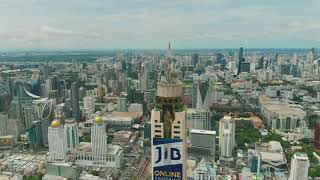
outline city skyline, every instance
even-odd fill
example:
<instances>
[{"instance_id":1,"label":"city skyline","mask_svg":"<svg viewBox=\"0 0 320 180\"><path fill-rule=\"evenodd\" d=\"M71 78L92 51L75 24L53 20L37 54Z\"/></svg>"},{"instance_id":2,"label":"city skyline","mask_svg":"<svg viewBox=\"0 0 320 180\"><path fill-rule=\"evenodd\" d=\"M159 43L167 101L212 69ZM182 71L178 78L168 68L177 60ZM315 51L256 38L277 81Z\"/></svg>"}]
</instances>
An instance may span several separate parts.
<instances>
[{"instance_id":1,"label":"city skyline","mask_svg":"<svg viewBox=\"0 0 320 180\"><path fill-rule=\"evenodd\" d=\"M249 48L305 48L318 47L320 43L316 36L320 31L320 25L312 19L320 14L317 10L320 2L314 0L306 1L273 1L254 2L243 0L237 2L217 0L198 2L194 0L180 1L161 1L151 2L143 0L125 1L120 2L114 1L105 2L99 1L70 1L62 3L58 1L53 2L35 0L28 2L1 0L0 10L2 26L0 33L0 50L70 50L85 49L92 50L99 49L103 50L124 49L162 49L170 41L174 44L173 49L196 49L235 48L242 46Z\"/></svg>"}]
</instances>

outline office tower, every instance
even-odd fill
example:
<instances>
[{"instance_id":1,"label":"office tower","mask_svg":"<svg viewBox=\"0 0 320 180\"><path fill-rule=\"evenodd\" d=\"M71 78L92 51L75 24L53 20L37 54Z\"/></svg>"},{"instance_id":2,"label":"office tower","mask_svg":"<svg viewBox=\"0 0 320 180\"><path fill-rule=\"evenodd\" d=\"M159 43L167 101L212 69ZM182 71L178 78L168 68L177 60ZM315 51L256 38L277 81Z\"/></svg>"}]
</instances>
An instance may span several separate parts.
<instances>
[{"instance_id":1,"label":"office tower","mask_svg":"<svg viewBox=\"0 0 320 180\"><path fill-rule=\"evenodd\" d=\"M152 157L153 179L160 178L159 171L170 171L167 178L176 178L178 177L184 180L186 179L186 112L183 100L183 88L182 83L177 80L173 74L169 72L166 77L161 80L157 85L157 93L155 107L152 111L151 114L152 150Z\"/></svg>"},{"instance_id":2,"label":"office tower","mask_svg":"<svg viewBox=\"0 0 320 180\"><path fill-rule=\"evenodd\" d=\"M47 79L50 74L50 68L47 60L44 65L43 63L42 70L44 77L44 79Z\"/></svg>"},{"instance_id":3,"label":"office tower","mask_svg":"<svg viewBox=\"0 0 320 180\"><path fill-rule=\"evenodd\" d=\"M289 180L307 180L308 178L309 160L307 154L298 152L294 154L292 158L291 163L290 176Z\"/></svg>"},{"instance_id":4,"label":"office tower","mask_svg":"<svg viewBox=\"0 0 320 180\"><path fill-rule=\"evenodd\" d=\"M66 138L66 148L67 152L72 152L79 144L79 139L77 123L72 119L67 119L66 121L65 119L64 131Z\"/></svg>"},{"instance_id":5,"label":"office tower","mask_svg":"<svg viewBox=\"0 0 320 180\"><path fill-rule=\"evenodd\" d=\"M52 83L53 85L52 80L51 78L48 78L45 82L44 97L49 97L49 94L53 88Z\"/></svg>"},{"instance_id":6,"label":"office tower","mask_svg":"<svg viewBox=\"0 0 320 180\"><path fill-rule=\"evenodd\" d=\"M241 65L240 69L240 73L245 72L249 73L251 68L250 69L251 63L249 62L242 62Z\"/></svg>"},{"instance_id":7,"label":"office tower","mask_svg":"<svg viewBox=\"0 0 320 180\"><path fill-rule=\"evenodd\" d=\"M245 60L244 56L243 47L240 47L239 53L239 57L237 58L239 58L238 63L238 74L237 72L238 76L241 72L241 68L242 62L246 61Z\"/></svg>"},{"instance_id":8,"label":"office tower","mask_svg":"<svg viewBox=\"0 0 320 180\"><path fill-rule=\"evenodd\" d=\"M216 131L210 131L204 130L192 129L190 132L190 142L191 146L188 149L188 154L189 152L193 155L191 156L200 157L204 157L208 160L215 160L215 145Z\"/></svg>"},{"instance_id":9,"label":"office tower","mask_svg":"<svg viewBox=\"0 0 320 180\"><path fill-rule=\"evenodd\" d=\"M34 120L35 120L33 112L33 109L31 104L25 104L24 108L23 106L24 122L24 126L25 128L29 128L31 127Z\"/></svg>"},{"instance_id":10,"label":"office tower","mask_svg":"<svg viewBox=\"0 0 320 180\"><path fill-rule=\"evenodd\" d=\"M83 112L87 118L88 116L89 118L89 115L93 114L95 110L95 97L93 96L87 96L83 98L83 106L84 104Z\"/></svg>"},{"instance_id":11,"label":"office tower","mask_svg":"<svg viewBox=\"0 0 320 180\"><path fill-rule=\"evenodd\" d=\"M218 133L222 134L220 136L221 138L219 142L220 146L220 158L222 161L222 158L232 158L233 147L232 144L232 134L230 130L228 129L226 129L221 132Z\"/></svg>"},{"instance_id":12,"label":"office tower","mask_svg":"<svg viewBox=\"0 0 320 180\"><path fill-rule=\"evenodd\" d=\"M108 155L107 146L107 136L106 127L103 121L101 116L97 116L94 121L94 123L92 127L91 128L91 134L92 152L92 156L94 164L101 165L106 163L107 161L107 153Z\"/></svg>"},{"instance_id":13,"label":"office tower","mask_svg":"<svg viewBox=\"0 0 320 180\"><path fill-rule=\"evenodd\" d=\"M208 109L210 108L209 103L209 87L210 79L206 77L199 77L199 79L194 82L194 87L195 85L197 94L196 96L196 108L199 109Z\"/></svg>"},{"instance_id":14,"label":"office tower","mask_svg":"<svg viewBox=\"0 0 320 180\"><path fill-rule=\"evenodd\" d=\"M52 90L60 90L60 82L57 77L57 76L54 75L51 79L52 81Z\"/></svg>"},{"instance_id":15,"label":"office tower","mask_svg":"<svg viewBox=\"0 0 320 180\"><path fill-rule=\"evenodd\" d=\"M72 112L72 117L77 121L79 121L81 117L79 103L79 89L78 84L77 82L73 82L71 86L71 96Z\"/></svg>"},{"instance_id":16,"label":"office tower","mask_svg":"<svg viewBox=\"0 0 320 180\"><path fill-rule=\"evenodd\" d=\"M244 54L243 55L244 51L243 53L243 47L240 47L239 52L239 62L242 61L243 56Z\"/></svg>"},{"instance_id":17,"label":"office tower","mask_svg":"<svg viewBox=\"0 0 320 180\"><path fill-rule=\"evenodd\" d=\"M151 154L151 123L152 122L148 121L144 123L144 131L143 135L144 137L143 144L143 151L145 155L147 155Z\"/></svg>"},{"instance_id":18,"label":"office tower","mask_svg":"<svg viewBox=\"0 0 320 180\"><path fill-rule=\"evenodd\" d=\"M196 67L196 66L199 62L199 54L192 54L191 57L191 62L194 67Z\"/></svg>"},{"instance_id":19,"label":"office tower","mask_svg":"<svg viewBox=\"0 0 320 180\"><path fill-rule=\"evenodd\" d=\"M313 56L313 60L317 60L318 56L317 58L317 53L314 47L313 49L312 47L311 51Z\"/></svg>"},{"instance_id":20,"label":"office tower","mask_svg":"<svg viewBox=\"0 0 320 180\"><path fill-rule=\"evenodd\" d=\"M202 158L202 159L198 164L195 170L194 171L194 180L215 180L216 178L217 167L214 165L208 164L204 158Z\"/></svg>"},{"instance_id":21,"label":"office tower","mask_svg":"<svg viewBox=\"0 0 320 180\"><path fill-rule=\"evenodd\" d=\"M67 151L65 147L66 145L64 132L64 128L60 121L59 120L55 120L51 122L51 126L49 127L48 128L48 142L49 146L50 160L52 161L56 161L63 160L67 157L66 156Z\"/></svg>"},{"instance_id":22,"label":"office tower","mask_svg":"<svg viewBox=\"0 0 320 180\"><path fill-rule=\"evenodd\" d=\"M220 155L220 159L225 160L231 160L232 158L233 149L235 144L235 122L233 118L229 116L225 116L220 120L219 125L219 139Z\"/></svg>"},{"instance_id":23,"label":"office tower","mask_svg":"<svg viewBox=\"0 0 320 180\"><path fill-rule=\"evenodd\" d=\"M251 172L256 173L260 173L261 160L260 156L257 151L252 149L248 149L248 167L249 167Z\"/></svg>"},{"instance_id":24,"label":"office tower","mask_svg":"<svg viewBox=\"0 0 320 180\"><path fill-rule=\"evenodd\" d=\"M140 89L146 91L144 90L148 90L148 79L149 71L146 64L143 64L142 69L143 69L141 73L139 74L138 78L140 82Z\"/></svg>"},{"instance_id":25,"label":"office tower","mask_svg":"<svg viewBox=\"0 0 320 180\"><path fill-rule=\"evenodd\" d=\"M265 61L264 62L264 57L261 57L258 64L258 69L264 69L264 65Z\"/></svg>"},{"instance_id":26,"label":"office tower","mask_svg":"<svg viewBox=\"0 0 320 180\"><path fill-rule=\"evenodd\" d=\"M128 111L127 106L127 98L125 97L118 97L117 102L117 111L122 112L126 112Z\"/></svg>"},{"instance_id":27,"label":"office tower","mask_svg":"<svg viewBox=\"0 0 320 180\"><path fill-rule=\"evenodd\" d=\"M206 130L211 130L212 128L211 117L212 119L212 114L209 110L205 109L201 109L189 108L187 110L187 129L189 130L193 129Z\"/></svg>"},{"instance_id":28,"label":"office tower","mask_svg":"<svg viewBox=\"0 0 320 180\"><path fill-rule=\"evenodd\" d=\"M317 121L314 133L314 147L318 150L320 150L320 121Z\"/></svg>"},{"instance_id":29,"label":"office tower","mask_svg":"<svg viewBox=\"0 0 320 180\"><path fill-rule=\"evenodd\" d=\"M86 95L86 88L82 86L79 88L79 99L82 100L83 100L83 99Z\"/></svg>"},{"instance_id":30,"label":"office tower","mask_svg":"<svg viewBox=\"0 0 320 180\"><path fill-rule=\"evenodd\" d=\"M43 146L43 139L41 123L40 121L33 121L31 127L27 128L28 135L30 146L33 150L36 150Z\"/></svg>"}]
</instances>

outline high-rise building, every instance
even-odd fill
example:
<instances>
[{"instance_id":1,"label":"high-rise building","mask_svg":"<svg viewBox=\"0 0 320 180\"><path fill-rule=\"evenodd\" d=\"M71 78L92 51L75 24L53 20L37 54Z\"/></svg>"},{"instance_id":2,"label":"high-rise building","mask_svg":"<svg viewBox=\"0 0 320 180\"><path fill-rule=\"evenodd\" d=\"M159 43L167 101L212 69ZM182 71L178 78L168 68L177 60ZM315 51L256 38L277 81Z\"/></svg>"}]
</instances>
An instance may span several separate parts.
<instances>
[{"instance_id":1,"label":"high-rise building","mask_svg":"<svg viewBox=\"0 0 320 180\"><path fill-rule=\"evenodd\" d=\"M79 89L79 99L82 100L83 100L83 99L86 95L86 88L83 86L82 85Z\"/></svg>"},{"instance_id":2,"label":"high-rise building","mask_svg":"<svg viewBox=\"0 0 320 180\"><path fill-rule=\"evenodd\" d=\"M79 89L78 84L77 82L73 82L71 86L71 95L72 111L72 117L77 121L79 121L81 117L79 103Z\"/></svg>"},{"instance_id":3,"label":"high-rise building","mask_svg":"<svg viewBox=\"0 0 320 180\"><path fill-rule=\"evenodd\" d=\"M182 83L177 80L173 74L168 73L166 77L161 80L157 85L157 93L155 107L151 113L152 153L151 158L152 156L153 180L160 176L159 171L167 171L168 173L165 177L169 179L174 178L186 179L186 161L187 163L186 154L186 112L183 100L183 88Z\"/></svg>"},{"instance_id":4,"label":"high-rise building","mask_svg":"<svg viewBox=\"0 0 320 180\"><path fill-rule=\"evenodd\" d=\"M210 108L209 103L209 86L210 80L209 78L204 76L199 76L201 77L195 77L194 82L194 88L196 88L196 108L199 109L208 109Z\"/></svg>"},{"instance_id":5,"label":"high-rise building","mask_svg":"<svg viewBox=\"0 0 320 180\"><path fill-rule=\"evenodd\" d=\"M320 150L320 122L319 120L316 124L315 130L314 133L314 147L318 150Z\"/></svg>"},{"instance_id":6,"label":"high-rise building","mask_svg":"<svg viewBox=\"0 0 320 180\"><path fill-rule=\"evenodd\" d=\"M245 72L249 73L251 68L250 65L251 67L251 63L249 62L241 62L240 74L241 72Z\"/></svg>"},{"instance_id":7,"label":"high-rise building","mask_svg":"<svg viewBox=\"0 0 320 180\"><path fill-rule=\"evenodd\" d=\"M122 112L126 112L128 111L127 106L127 98L125 97L118 97L117 102L117 111Z\"/></svg>"},{"instance_id":8,"label":"high-rise building","mask_svg":"<svg viewBox=\"0 0 320 180\"><path fill-rule=\"evenodd\" d=\"M53 120L50 127L48 127L48 140L50 157L50 161L55 161L64 160L66 157L67 149L66 151L65 145L66 145L64 132L64 128L60 121L58 120Z\"/></svg>"},{"instance_id":9,"label":"high-rise building","mask_svg":"<svg viewBox=\"0 0 320 180\"><path fill-rule=\"evenodd\" d=\"M83 108L83 112L84 116L88 118L89 116L95 112L95 97L93 96L85 96L83 99L83 103L84 107Z\"/></svg>"},{"instance_id":10,"label":"high-rise building","mask_svg":"<svg viewBox=\"0 0 320 180\"><path fill-rule=\"evenodd\" d=\"M34 120L35 120L34 118L32 105L31 104L27 104L23 107L24 119L24 124L25 128L29 128L31 127Z\"/></svg>"},{"instance_id":11,"label":"high-rise building","mask_svg":"<svg viewBox=\"0 0 320 180\"><path fill-rule=\"evenodd\" d=\"M92 156L94 165L101 166L105 165L107 162L107 156L108 152L107 143L107 135L105 123L103 121L101 116L97 116L95 119L93 126L91 128L91 134L92 152Z\"/></svg>"},{"instance_id":12,"label":"high-rise building","mask_svg":"<svg viewBox=\"0 0 320 180\"><path fill-rule=\"evenodd\" d=\"M196 66L199 62L199 54L192 54L191 58L191 62L194 67L196 67Z\"/></svg>"},{"instance_id":13,"label":"high-rise building","mask_svg":"<svg viewBox=\"0 0 320 180\"><path fill-rule=\"evenodd\" d=\"M295 153L292 158L291 163L290 176L289 180L307 180L308 178L309 160L307 154L298 152L299 153Z\"/></svg>"},{"instance_id":14,"label":"high-rise building","mask_svg":"<svg viewBox=\"0 0 320 180\"><path fill-rule=\"evenodd\" d=\"M66 121L65 119L64 131L66 138L66 148L68 152L72 152L79 144L79 139L77 123L72 119L67 119Z\"/></svg>"},{"instance_id":15,"label":"high-rise building","mask_svg":"<svg viewBox=\"0 0 320 180\"><path fill-rule=\"evenodd\" d=\"M190 145L188 148L188 153L192 154L192 156L201 158L202 157L206 158L208 160L215 160L215 145L216 131L210 131L204 130L192 129L189 134L190 136Z\"/></svg>"},{"instance_id":16,"label":"high-rise building","mask_svg":"<svg viewBox=\"0 0 320 180\"><path fill-rule=\"evenodd\" d=\"M250 171L254 173L258 173L260 172L261 160L260 156L257 151L252 149L248 149L248 165L250 169Z\"/></svg>"},{"instance_id":17,"label":"high-rise building","mask_svg":"<svg viewBox=\"0 0 320 180\"><path fill-rule=\"evenodd\" d=\"M240 47L239 54L238 69L238 74L237 72L238 76L241 72L241 68L242 62L246 61L245 60L244 56L243 47Z\"/></svg>"},{"instance_id":18,"label":"high-rise building","mask_svg":"<svg viewBox=\"0 0 320 180\"><path fill-rule=\"evenodd\" d=\"M314 47L313 49L312 47L311 51L313 56L313 60L315 60L319 57L317 57L317 53Z\"/></svg>"},{"instance_id":19,"label":"high-rise building","mask_svg":"<svg viewBox=\"0 0 320 180\"><path fill-rule=\"evenodd\" d=\"M229 116L225 116L220 120L219 125L219 141L220 155L220 159L227 160L232 159L233 147L234 149L235 141L235 122L233 118Z\"/></svg>"},{"instance_id":20,"label":"high-rise building","mask_svg":"<svg viewBox=\"0 0 320 180\"><path fill-rule=\"evenodd\" d=\"M188 130L194 129L205 130L211 130L212 128L211 120L212 116L212 114L209 110L205 109L201 109L189 108L187 110L187 126Z\"/></svg>"},{"instance_id":21,"label":"high-rise building","mask_svg":"<svg viewBox=\"0 0 320 180\"><path fill-rule=\"evenodd\" d=\"M30 146L33 150L37 150L40 146L41 148L43 144L43 137L42 132L41 121L33 121L31 127L27 128L28 135Z\"/></svg>"}]
</instances>

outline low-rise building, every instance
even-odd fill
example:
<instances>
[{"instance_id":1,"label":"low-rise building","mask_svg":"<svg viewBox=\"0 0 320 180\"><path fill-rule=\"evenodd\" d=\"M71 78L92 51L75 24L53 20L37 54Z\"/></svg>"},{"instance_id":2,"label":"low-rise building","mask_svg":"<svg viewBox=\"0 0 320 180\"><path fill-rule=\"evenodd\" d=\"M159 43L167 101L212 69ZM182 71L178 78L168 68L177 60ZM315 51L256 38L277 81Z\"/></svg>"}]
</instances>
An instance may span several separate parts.
<instances>
[{"instance_id":1,"label":"low-rise building","mask_svg":"<svg viewBox=\"0 0 320 180\"><path fill-rule=\"evenodd\" d=\"M296 107L296 106L284 103L278 101L274 101L269 98L265 96L260 96L259 100L261 107L261 111L266 120L269 127L274 130L277 129L294 129L298 127L303 123L306 116L306 112L301 109L300 107Z\"/></svg>"}]
</instances>

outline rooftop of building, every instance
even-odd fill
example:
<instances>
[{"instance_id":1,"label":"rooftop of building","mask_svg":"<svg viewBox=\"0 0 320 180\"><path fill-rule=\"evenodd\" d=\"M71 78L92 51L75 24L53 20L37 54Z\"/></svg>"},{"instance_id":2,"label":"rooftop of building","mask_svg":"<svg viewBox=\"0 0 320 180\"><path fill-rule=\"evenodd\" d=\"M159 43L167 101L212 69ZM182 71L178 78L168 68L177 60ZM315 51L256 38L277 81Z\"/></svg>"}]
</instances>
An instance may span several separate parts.
<instances>
[{"instance_id":1,"label":"rooftop of building","mask_svg":"<svg viewBox=\"0 0 320 180\"><path fill-rule=\"evenodd\" d=\"M190 133L202 134L211 135L216 135L216 131L201 130L197 129L191 129Z\"/></svg>"},{"instance_id":2,"label":"rooftop of building","mask_svg":"<svg viewBox=\"0 0 320 180\"><path fill-rule=\"evenodd\" d=\"M256 143L256 147L255 149L258 154L260 154L261 160L264 162L266 162L274 166L278 166L281 165L286 164L287 160L283 152L283 149L279 141L271 141L267 143Z\"/></svg>"},{"instance_id":3,"label":"rooftop of building","mask_svg":"<svg viewBox=\"0 0 320 180\"><path fill-rule=\"evenodd\" d=\"M191 108L187 108L187 113L190 114L201 112L211 112L209 110L205 109L201 109Z\"/></svg>"},{"instance_id":4,"label":"rooftop of building","mask_svg":"<svg viewBox=\"0 0 320 180\"><path fill-rule=\"evenodd\" d=\"M303 160L308 160L309 159L306 153L298 152L296 152L293 157L294 158L300 159Z\"/></svg>"},{"instance_id":5,"label":"rooftop of building","mask_svg":"<svg viewBox=\"0 0 320 180\"><path fill-rule=\"evenodd\" d=\"M283 103L283 102L272 100L268 97L263 95L259 97L259 101L262 107L271 112L284 116L300 116L298 117L305 116L306 114L305 110L304 112L300 107L294 105L288 104Z\"/></svg>"},{"instance_id":6,"label":"rooftop of building","mask_svg":"<svg viewBox=\"0 0 320 180\"><path fill-rule=\"evenodd\" d=\"M76 155L78 153L91 154L92 152L92 144L87 142L82 142L79 144L79 148L75 151ZM110 155L114 155L118 154L122 151L122 147L118 145L108 144L107 147L107 154Z\"/></svg>"},{"instance_id":7,"label":"rooftop of building","mask_svg":"<svg viewBox=\"0 0 320 180\"><path fill-rule=\"evenodd\" d=\"M111 113L111 117L122 117L135 118L139 117L143 114L140 112L121 112L115 111Z\"/></svg>"}]
</instances>

